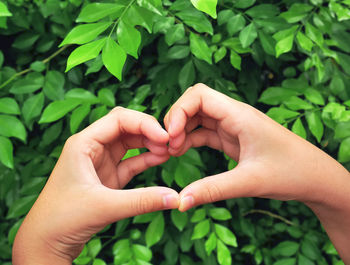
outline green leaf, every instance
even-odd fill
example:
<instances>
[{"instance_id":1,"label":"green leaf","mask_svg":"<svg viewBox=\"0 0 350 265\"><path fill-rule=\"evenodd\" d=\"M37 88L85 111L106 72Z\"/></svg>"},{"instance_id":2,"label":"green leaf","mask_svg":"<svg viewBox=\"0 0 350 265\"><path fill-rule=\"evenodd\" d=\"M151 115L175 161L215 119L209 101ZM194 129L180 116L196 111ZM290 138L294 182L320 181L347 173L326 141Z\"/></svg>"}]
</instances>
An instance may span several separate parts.
<instances>
[{"instance_id":1,"label":"green leaf","mask_svg":"<svg viewBox=\"0 0 350 265\"><path fill-rule=\"evenodd\" d=\"M241 69L241 56L237 54L234 50L231 50L230 53L230 62L233 67L240 71Z\"/></svg>"},{"instance_id":2,"label":"green leaf","mask_svg":"<svg viewBox=\"0 0 350 265\"><path fill-rule=\"evenodd\" d=\"M34 70L32 71L40 72L44 71L46 68L45 63L44 63L41 61L36 61L30 64L30 69Z\"/></svg>"},{"instance_id":3,"label":"green leaf","mask_svg":"<svg viewBox=\"0 0 350 265\"><path fill-rule=\"evenodd\" d=\"M263 92L259 99L259 103L260 102L271 105L276 105L280 104L289 99L289 98L298 94L297 92L293 90L280 87L269 87Z\"/></svg>"},{"instance_id":4,"label":"green leaf","mask_svg":"<svg viewBox=\"0 0 350 265\"><path fill-rule=\"evenodd\" d=\"M174 44L176 42L184 38L185 36L185 30L183 24L176 24L168 29L165 35L165 39L166 43L170 46Z\"/></svg>"},{"instance_id":5,"label":"green leaf","mask_svg":"<svg viewBox=\"0 0 350 265\"><path fill-rule=\"evenodd\" d=\"M8 97L3 97L5 98L0 98L0 113L11 114L20 114L20 111L18 103L12 98Z\"/></svg>"},{"instance_id":6,"label":"green leaf","mask_svg":"<svg viewBox=\"0 0 350 265\"><path fill-rule=\"evenodd\" d=\"M138 244L133 244L132 247L132 251L134 255L135 258L145 261L149 262L152 258L152 251L148 248L142 245Z\"/></svg>"},{"instance_id":7,"label":"green leaf","mask_svg":"<svg viewBox=\"0 0 350 265\"><path fill-rule=\"evenodd\" d=\"M260 4L252 7L244 13L254 18L270 18L275 16L279 13L279 9L277 5L273 4Z\"/></svg>"},{"instance_id":8,"label":"green leaf","mask_svg":"<svg viewBox=\"0 0 350 265\"><path fill-rule=\"evenodd\" d=\"M290 97L284 101L284 103L289 109L294 110L308 110L313 108L313 106L304 100L301 99L301 98L294 96L292 96Z\"/></svg>"},{"instance_id":9,"label":"green leaf","mask_svg":"<svg viewBox=\"0 0 350 265\"><path fill-rule=\"evenodd\" d=\"M259 30L259 39L263 48L266 53L270 55L275 56L275 49L276 41L269 35L264 32L265 31Z\"/></svg>"},{"instance_id":10,"label":"green leaf","mask_svg":"<svg viewBox=\"0 0 350 265\"><path fill-rule=\"evenodd\" d=\"M219 26L220 26L228 22L229 19L231 18L235 15L232 10L228 9L224 9L226 10L221 10L218 14L217 21Z\"/></svg>"},{"instance_id":11,"label":"green leaf","mask_svg":"<svg viewBox=\"0 0 350 265\"><path fill-rule=\"evenodd\" d=\"M315 104L320 105L324 105L325 103L324 99L320 92L315 89L311 88L307 88L304 92L306 99Z\"/></svg>"},{"instance_id":12,"label":"green leaf","mask_svg":"<svg viewBox=\"0 0 350 265\"><path fill-rule=\"evenodd\" d=\"M115 97L113 93L110 89L105 88L98 90L98 98L100 101L100 102L109 107L114 107L116 105L115 101Z\"/></svg>"},{"instance_id":13,"label":"green leaf","mask_svg":"<svg viewBox=\"0 0 350 265\"><path fill-rule=\"evenodd\" d=\"M343 163L348 162L350 161L350 137L348 137L341 142L338 153L338 158L339 162Z\"/></svg>"},{"instance_id":14,"label":"green leaf","mask_svg":"<svg viewBox=\"0 0 350 265\"><path fill-rule=\"evenodd\" d=\"M77 48L72 52L68 58L67 62L67 66L65 72L69 71L72 68L80 64L90 60L96 58L99 54L107 39L108 38L103 38L98 40L97 40L83 45Z\"/></svg>"},{"instance_id":15,"label":"green leaf","mask_svg":"<svg viewBox=\"0 0 350 265\"><path fill-rule=\"evenodd\" d=\"M210 256L212 252L217 246L217 238L214 232L212 232L207 240L206 239L205 245L205 249L208 256Z\"/></svg>"},{"instance_id":16,"label":"green leaf","mask_svg":"<svg viewBox=\"0 0 350 265\"><path fill-rule=\"evenodd\" d=\"M227 22L227 30L229 34L229 36L231 36L240 31L243 29L246 23L245 19L244 18L241 14L237 14L237 15L231 17Z\"/></svg>"},{"instance_id":17,"label":"green leaf","mask_svg":"<svg viewBox=\"0 0 350 265\"><path fill-rule=\"evenodd\" d=\"M102 248L101 239L99 238L95 238L91 240L87 243L88 252L89 256L94 258L98 255Z\"/></svg>"},{"instance_id":18,"label":"green leaf","mask_svg":"<svg viewBox=\"0 0 350 265\"><path fill-rule=\"evenodd\" d=\"M79 126L84 119L89 114L91 109L89 104L85 103L74 110L70 118L70 131L72 134L76 133L79 127Z\"/></svg>"},{"instance_id":19,"label":"green leaf","mask_svg":"<svg viewBox=\"0 0 350 265\"><path fill-rule=\"evenodd\" d=\"M93 104L95 104L99 102L98 98L91 92L85 89L81 88L76 88L69 90L65 95L65 99L76 99L86 103Z\"/></svg>"},{"instance_id":20,"label":"green leaf","mask_svg":"<svg viewBox=\"0 0 350 265\"><path fill-rule=\"evenodd\" d=\"M59 47L63 46L67 44L84 44L89 42L93 40L99 35L107 29L111 24L111 22L98 22L100 23L95 23L79 25L72 29L65 38L59 46Z\"/></svg>"},{"instance_id":21,"label":"green leaf","mask_svg":"<svg viewBox=\"0 0 350 265\"><path fill-rule=\"evenodd\" d=\"M126 153L122 159L123 160L136 156L140 155L140 150L136 148L137 149L129 149Z\"/></svg>"},{"instance_id":22,"label":"green leaf","mask_svg":"<svg viewBox=\"0 0 350 265\"><path fill-rule=\"evenodd\" d=\"M205 15L195 9L187 8L189 9L184 9L177 13L176 15L187 25L191 27L200 33L209 33L211 36L213 33L213 28L211 23Z\"/></svg>"},{"instance_id":23,"label":"green leaf","mask_svg":"<svg viewBox=\"0 0 350 265\"><path fill-rule=\"evenodd\" d=\"M230 252L226 245L220 240L217 240L217 259L219 264L222 265L231 265L232 263L231 253Z\"/></svg>"},{"instance_id":24,"label":"green leaf","mask_svg":"<svg viewBox=\"0 0 350 265\"><path fill-rule=\"evenodd\" d=\"M26 196L21 198L17 200L11 205L7 214L6 219L11 219L19 217L27 213L30 209L34 203L37 198L38 195L29 195L31 196Z\"/></svg>"},{"instance_id":25,"label":"green leaf","mask_svg":"<svg viewBox=\"0 0 350 265\"><path fill-rule=\"evenodd\" d=\"M125 23L131 26L132 26L138 25L143 27L149 32L147 33L152 33L152 29L154 21L155 13L152 12L147 9L144 8L136 5L131 5L123 17Z\"/></svg>"},{"instance_id":26,"label":"green leaf","mask_svg":"<svg viewBox=\"0 0 350 265\"><path fill-rule=\"evenodd\" d=\"M117 33L117 39L120 45L126 53L130 54L132 56L137 59L138 59L138 49L141 43L141 35L139 31L133 27L128 25L121 20L118 24Z\"/></svg>"},{"instance_id":27,"label":"green leaf","mask_svg":"<svg viewBox=\"0 0 350 265\"><path fill-rule=\"evenodd\" d=\"M100 259L94 259L93 263L91 264L94 265L108 265L105 263L106 262Z\"/></svg>"},{"instance_id":28,"label":"green leaf","mask_svg":"<svg viewBox=\"0 0 350 265\"><path fill-rule=\"evenodd\" d=\"M188 221L188 216L187 212L180 212L179 210L175 209L171 211L171 219L173 223L177 228L179 231L183 231Z\"/></svg>"},{"instance_id":29,"label":"green leaf","mask_svg":"<svg viewBox=\"0 0 350 265\"><path fill-rule=\"evenodd\" d=\"M195 8L208 14L213 18L216 19L217 17L216 10L217 2L219 1L215 0L191 0L191 1Z\"/></svg>"},{"instance_id":30,"label":"green leaf","mask_svg":"<svg viewBox=\"0 0 350 265\"><path fill-rule=\"evenodd\" d=\"M234 246L232 247L236 247L238 246L237 242L236 237L231 230L224 226L219 224L215 224L215 231L217 236L227 245Z\"/></svg>"},{"instance_id":31,"label":"green leaf","mask_svg":"<svg viewBox=\"0 0 350 265\"><path fill-rule=\"evenodd\" d=\"M255 26L254 23L251 23L243 29L240 33L239 35L239 39L241 43L243 48L246 48L252 44L257 37L257 31Z\"/></svg>"},{"instance_id":32,"label":"green leaf","mask_svg":"<svg viewBox=\"0 0 350 265\"><path fill-rule=\"evenodd\" d=\"M195 210L194 214L192 216L190 221L193 223L194 223L204 220L206 216L206 210L204 208L200 208L200 209Z\"/></svg>"},{"instance_id":33,"label":"green leaf","mask_svg":"<svg viewBox=\"0 0 350 265\"><path fill-rule=\"evenodd\" d=\"M115 243L113 246L114 264L124 264L129 261L132 257L132 252L130 246L130 240L128 239L122 239Z\"/></svg>"},{"instance_id":34,"label":"green leaf","mask_svg":"<svg viewBox=\"0 0 350 265\"><path fill-rule=\"evenodd\" d=\"M221 47L216 51L215 51L214 55L214 59L215 63L217 63L223 59L226 55L227 54L227 50L226 47Z\"/></svg>"},{"instance_id":35,"label":"green leaf","mask_svg":"<svg viewBox=\"0 0 350 265\"><path fill-rule=\"evenodd\" d=\"M152 221L157 215L157 213L155 212L150 212L152 213L148 213L136 216L133 218L133 222L134 224L143 223L148 223Z\"/></svg>"},{"instance_id":36,"label":"green leaf","mask_svg":"<svg viewBox=\"0 0 350 265\"><path fill-rule=\"evenodd\" d=\"M279 123L283 123L287 120L298 116L300 113L286 109L282 107L272 107L274 108L270 108L268 112L266 113L269 117L273 119L277 122Z\"/></svg>"},{"instance_id":37,"label":"green leaf","mask_svg":"<svg viewBox=\"0 0 350 265\"><path fill-rule=\"evenodd\" d=\"M12 143L8 138L1 136L0 137L0 159L1 163L7 167L12 169L14 168L13 155L13 148Z\"/></svg>"},{"instance_id":38,"label":"green leaf","mask_svg":"<svg viewBox=\"0 0 350 265\"><path fill-rule=\"evenodd\" d=\"M303 138L306 139L307 133L306 135L306 131L302 123L300 118L299 118L293 123L292 130L293 132Z\"/></svg>"},{"instance_id":39,"label":"green leaf","mask_svg":"<svg viewBox=\"0 0 350 265\"><path fill-rule=\"evenodd\" d=\"M320 142L323 135L324 129L323 122L322 124L320 112L316 111L314 111L306 113L306 120L309 128L312 134L314 135L318 142Z\"/></svg>"},{"instance_id":40,"label":"green leaf","mask_svg":"<svg viewBox=\"0 0 350 265\"><path fill-rule=\"evenodd\" d=\"M13 116L7 115L0 115L0 125L1 123L0 130L0 135L7 137L15 137L23 141L24 143L26 140L27 134L25 128L20 120Z\"/></svg>"},{"instance_id":41,"label":"green leaf","mask_svg":"<svg viewBox=\"0 0 350 265\"><path fill-rule=\"evenodd\" d=\"M277 261L272 264L274 265L295 265L296 263L296 258L283 258L285 259L280 259Z\"/></svg>"},{"instance_id":42,"label":"green leaf","mask_svg":"<svg viewBox=\"0 0 350 265\"><path fill-rule=\"evenodd\" d=\"M84 7L76 20L76 22L95 22L109 15L114 14L118 14L122 12L120 12L124 7L125 6L115 3L92 3L85 6Z\"/></svg>"},{"instance_id":43,"label":"green leaf","mask_svg":"<svg viewBox=\"0 0 350 265\"><path fill-rule=\"evenodd\" d=\"M48 71L45 77L45 81L43 89L44 94L52 101L57 100L62 100L64 97L64 89L65 79L63 74L57 71Z\"/></svg>"},{"instance_id":44,"label":"green leaf","mask_svg":"<svg viewBox=\"0 0 350 265\"><path fill-rule=\"evenodd\" d=\"M15 82L12 86L10 90L10 93L17 94L23 94L32 93L36 91L42 87L44 82L44 78L41 74L37 73L31 73L33 74L28 74L26 77Z\"/></svg>"},{"instance_id":45,"label":"green leaf","mask_svg":"<svg viewBox=\"0 0 350 265\"><path fill-rule=\"evenodd\" d=\"M311 52L312 49L314 45L312 41L301 32L299 30L296 36L296 38L300 46L300 47L309 52Z\"/></svg>"},{"instance_id":46,"label":"green leaf","mask_svg":"<svg viewBox=\"0 0 350 265\"><path fill-rule=\"evenodd\" d=\"M292 50L293 46L294 37L294 33L282 39L277 42L275 48L276 54L276 58L278 58L281 54L286 53Z\"/></svg>"},{"instance_id":47,"label":"green leaf","mask_svg":"<svg viewBox=\"0 0 350 265\"><path fill-rule=\"evenodd\" d=\"M274 255L275 256L279 256L290 257L297 253L297 252L299 248L299 244L295 242L291 241L285 241L283 242L282 242L275 247L274 247L272 251Z\"/></svg>"},{"instance_id":48,"label":"green leaf","mask_svg":"<svg viewBox=\"0 0 350 265\"><path fill-rule=\"evenodd\" d=\"M234 2L234 6L237 8L239 8L243 9L247 8L251 6L255 3L256 0L237 0Z\"/></svg>"},{"instance_id":49,"label":"green leaf","mask_svg":"<svg viewBox=\"0 0 350 265\"><path fill-rule=\"evenodd\" d=\"M337 123L337 124L334 131L335 133L334 138L336 139L340 139L345 138L350 136L350 121L346 122L341 122Z\"/></svg>"},{"instance_id":50,"label":"green leaf","mask_svg":"<svg viewBox=\"0 0 350 265\"><path fill-rule=\"evenodd\" d=\"M44 100L45 98L43 93L42 92L28 98L24 103L22 109L22 113L24 120L27 125L29 125L32 120L40 115L44 105Z\"/></svg>"},{"instance_id":51,"label":"green leaf","mask_svg":"<svg viewBox=\"0 0 350 265\"><path fill-rule=\"evenodd\" d=\"M186 45L175 45L169 49L167 54L167 58L172 59L182 59L188 57L188 56L190 52L190 48Z\"/></svg>"},{"instance_id":52,"label":"green leaf","mask_svg":"<svg viewBox=\"0 0 350 265\"><path fill-rule=\"evenodd\" d=\"M232 217L231 213L225 208L212 208L209 210L209 214L213 219L221 221L225 221L231 219Z\"/></svg>"},{"instance_id":53,"label":"green leaf","mask_svg":"<svg viewBox=\"0 0 350 265\"><path fill-rule=\"evenodd\" d=\"M318 45L321 46L323 46L324 40L322 32L320 31L316 28L310 23L307 23L305 26L305 32L307 37L308 37Z\"/></svg>"},{"instance_id":54,"label":"green leaf","mask_svg":"<svg viewBox=\"0 0 350 265\"><path fill-rule=\"evenodd\" d=\"M175 174L175 180L176 184L180 186L182 188L195 181L199 179L200 179L201 175L200 170L195 166L191 164L185 163L181 163L176 167Z\"/></svg>"},{"instance_id":55,"label":"green leaf","mask_svg":"<svg viewBox=\"0 0 350 265\"><path fill-rule=\"evenodd\" d=\"M81 100L77 99L66 99L59 101L55 101L51 103L45 108L43 113L39 121L39 124L44 123L50 123L55 121L63 117L68 113L74 109L80 104L81 104Z\"/></svg>"},{"instance_id":56,"label":"green leaf","mask_svg":"<svg viewBox=\"0 0 350 265\"><path fill-rule=\"evenodd\" d=\"M164 221L164 217L162 212L159 212L149 225L147 228L145 236L146 243L148 247L150 247L159 242L162 237L164 233L164 225L165 227Z\"/></svg>"},{"instance_id":57,"label":"green leaf","mask_svg":"<svg viewBox=\"0 0 350 265\"><path fill-rule=\"evenodd\" d=\"M207 235L209 233L210 227L210 223L208 219L206 219L196 224L193 231L192 235L191 240L200 239Z\"/></svg>"},{"instance_id":58,"label":"green leaf","mask_svg":"<svg viewBox=\"0 0 350 265\"><path fill-rule=\"evenodd\" d=\"M193 84L195 80L195 69L192 60L190 60L183 66L179 74L178 81L179 85L182 90L183 91Z\"/></svg>"},{"instance_id":59,"label":"green leaf","mask_svg":"<svg viewBox=\"0 0 350 265\"><path fill-rule=\"evenodd\" d=\"M203 38L199 35L195 34L191 32L190 35L190 49L193 54L199 59L201 59L209 63L210 64L212 64L212 52Z\"/></svg>"},{"instance_id":60,"label":"green leaf","mask_svg":"<svg viewBox=\"0 0 350 265\"><path fill-rule=\"evenodd\" d=\"M301 252L308 258L315 261L318 261L322 255L319 247L311 240L307 238L306 238L302 241L301 246Z\"/></svg>"},{"instance_id":61,"label":"green leaf","mask_svg":"<svg viewBox=\"0 0 350 265\"><path fill-rule=\"evenodd\" d=\"M108 37L105 47L103 48L102 57L103 62L108 71L120 80L122 80L122 71L127 57L125 52L115 41Z\"/></svg>"},{"instance_id":62,"label":"green leaf","mask_svg":"<svg viewBox=\"0 0 350 265\"><path fill-rule=\"evenodd\" d=\"M11 11L10 13L6 5L2 2L0 2L0 17L7 17L12 16L12 15Z\"/></svg>"},{"instance_id":63,"label":"green leaf","mask_svg":"<svg viewBox=\"0 0 350 265\"><path fill-rule=\"evenodd\" d=\"M298 265L314 265L314 262L309 259L303 255L302 254L298 254Z\"/></svg>"}]
</instances>

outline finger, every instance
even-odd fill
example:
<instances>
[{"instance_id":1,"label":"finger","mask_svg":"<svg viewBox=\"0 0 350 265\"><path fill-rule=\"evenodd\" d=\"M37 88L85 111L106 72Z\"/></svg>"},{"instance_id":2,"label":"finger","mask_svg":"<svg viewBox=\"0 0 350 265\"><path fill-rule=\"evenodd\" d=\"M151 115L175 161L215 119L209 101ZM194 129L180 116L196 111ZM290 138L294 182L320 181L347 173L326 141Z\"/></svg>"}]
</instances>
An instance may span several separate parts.
<instances>
[{"instance_id":1,"label":"finger","mask_svg":"<svg viewBox=\"0 0 350 265\"><path fill-rule=\"evenodd\" d=\"M222 142L221 141L219 136L216 131L211 130L204 128L200 128L190 133L186 136L186 140L184 144L179 148L178 149L170 147L168 151L170 155L175 156L180 156L184 154L189 148L194 147L208 146L209 147L218 150L223 150Z\"/></svg>"},{"instance_id":2,"label":"finger","mask_svg":"<svg viewBox=\"0 0 350 265\"><path fill-rule=\"evenodd\" d=\"M116 190L105 188L101 188L101 190L98 194L101 214L106 222L107 223L111 223L126 218L138 215L161 210L178 208L179 202L179 196L177 192L169 188L163 187L148 187L146 188L141 188L129 190Z\"/></svg>"},{"instance_id":3,"label":"finger","mask_svg":"<svg viewBox=\"0 0 350 265\"><path fill-rule=\"evenodd\" d=\"M79 133L90 139L92 139L102 144L106 144L111 142L116 139L122 134L142 134L152 141L158 143L167 143L169 138L168 134L161 126L155 118L149 115L139 112L132 110L127 109L120 107L116 107L108 114L95 122Z\"/></svg>"},{"instance_id":4,"label":"finger","mask_svg":"<svg viewBox=\"0 0 350 265\"><path fill-rule=\"evenodd\" d=\"M165 162L171 157L167 154L163 155L157 155L151 152L147 152L137 156L129 158L123 161L118 165L117 170L117 174L118 178L119 188L123 188L135 175L139 174L149 168L156 166Z\"/></svg>"},{"instance_id":5,"label":"finger","mask_svg":"<svg viewBox=\"0 0 350 265\"><path fill-rule=\"evenodd\" d=\"M110 145L109 149L114 161L115 165L119 163L119 161L123 158L127 151L131 149L142 148L146 148L156 155L164 155L168 154L168 148L166 144L164 143L157 143L150 140L142 135L126 135L121 139L117 141L116 141Z\"/></svg>"},{"instance_id":6,"label":"finger","mask_svg":"<svg viewBox=\"0 0 350 265\"><path fill-rule=\"evenodd\" d=\"M186 90L186 91L171 108L165 119L165 123L167 124L167 129L170 137L175 138L184 130L186 125L190 118L191 118L200 112L204 115L213 119L219 121L229 114L234 115L238 114L239 111L235 109L235 103L238 106L237 102L230 98L202 84L198 84Z\"/></svg>"},{"instance_id":7,"label":"finger","mask_svg":"<svg viewBox=\"0 0 350 265\"><path fill-rule=\"evenodd\" d=\"M186 132L188 133L192 131L198 127L199 126L212 130L216 130L218 126L217 123L217 121L211 118L206 117L201 115L202 114L197 114L187 122L185 129Z\"/></svg>"},{"instance_id":8,"label":"finger","mask_svg":"<svg viewBox=\"0 0 350 265\"><path fill-rule=\"evenodd\" d=\"M261 178L254 172L247 167L238 165L235 169L216 175L207 177L192 183L183 189L180 194L180 200L179 211L185 211L195 206L199 205L232 198L247 197L253 197L257 195L257 190L262 187Z\"/></svg>"}]
</instances>

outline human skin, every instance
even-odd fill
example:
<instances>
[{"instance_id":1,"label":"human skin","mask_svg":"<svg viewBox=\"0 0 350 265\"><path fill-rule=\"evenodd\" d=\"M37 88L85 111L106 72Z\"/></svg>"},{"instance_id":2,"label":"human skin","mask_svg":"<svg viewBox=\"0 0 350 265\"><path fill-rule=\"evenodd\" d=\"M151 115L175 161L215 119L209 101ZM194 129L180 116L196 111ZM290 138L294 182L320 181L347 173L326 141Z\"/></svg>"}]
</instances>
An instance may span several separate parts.
<instances>
[{"instance_id":1,"label":"human skin","mask_svg":"<svg viewBox=\"0 0 350 265\"><path fill-rule=\"evenodd\" d=\"M121 190L134 176L150 167L163 163L169 158L167 147L169 137L167 133L153 117L142 113L117 107L104 117L77 134L69 138L64 147L61 155L45 187L21 226L16 236L13 248L13 265L70 264L78 256L86 242L96 233L109 224L125 218L149 212L167 209L173 209L178 207L178 193L170 188L162 187L151 187L128 190ZM121 161L127 149L147 147L150 151L135 157Z\"/></svg>"},{"instance_id":2,"label":"human skin","mask_svg":"<svg viewBox=\"0 0 350 265\"><path fill-rule=\"evenodd\" d=\"M197 84L186 91L171 108L165 117L164 122L170 137L169 152L171 156L180 156L192 147L207 146L222 151L239 163L233 170L204 178L190 184L181 191L179 210L184 211L198 205L231 198L246 197L254 197L269 198L279 200L297 200L306 204L317 215L345 264L350 264L350 173L339 163L321 150L277 123L261 112L246 104L228 97L202 84Z\"/></svg>"}]
</instances>

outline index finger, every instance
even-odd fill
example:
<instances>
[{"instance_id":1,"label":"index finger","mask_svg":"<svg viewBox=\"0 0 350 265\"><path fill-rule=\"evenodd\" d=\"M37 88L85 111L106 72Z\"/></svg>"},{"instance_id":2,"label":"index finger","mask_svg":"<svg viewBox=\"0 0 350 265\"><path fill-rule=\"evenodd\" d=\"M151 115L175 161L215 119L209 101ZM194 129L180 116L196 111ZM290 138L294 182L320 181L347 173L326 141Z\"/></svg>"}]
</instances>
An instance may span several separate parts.
<instances>
[{"instance_id":1,"label":"index finger","mask_svg":"<svg viewBox=\"0 0 350 265\"><path fill-rule=\"evenodd\" d=\"M155 118L147 114L132 110L127 109L120 107L115 107L112 111L83 130L79 133L85 136L102 144L106 144L111 142L118 138L123 133L144 135L146 137L154 143L165 144L168 142L169 138L168 134L161 126Z\"/></svg>"},{"instance_id":2,"label":"index finger","mask_svg":"<svg viewBox=\"0 0 350 265\"><path fill-rule=\"evenodd\" d=\"M232 104L237 104L239 103L229 97L214 90L203 84L197 84L186 90L186 91L171 108L164 119L165 124L170 137L174 138L178 136L183 132L188 121L199 112L211 118L219 121L224 119L229 114L233 114L237 112Z\"/></svg>"}]
</instances>

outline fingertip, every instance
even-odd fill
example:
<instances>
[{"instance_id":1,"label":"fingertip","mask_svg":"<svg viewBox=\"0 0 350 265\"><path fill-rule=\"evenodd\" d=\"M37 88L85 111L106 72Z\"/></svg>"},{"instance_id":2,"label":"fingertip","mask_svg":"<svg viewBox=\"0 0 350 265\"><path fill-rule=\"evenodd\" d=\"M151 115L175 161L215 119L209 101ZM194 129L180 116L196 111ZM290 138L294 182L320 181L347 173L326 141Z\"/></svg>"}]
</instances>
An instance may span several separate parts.
<instances>
[{"instance_id":1,"label":"fingertip","mask_svg":"<svg viewBox=\"0 0 350 265\"><path fill-rule=\"evenodd\" d=\"M184 212L190 209L194 206L194 199L192 195L187 195L185 196L180 198L180 201L178 210L182 212Z\"/></svg>"},{"instance_id":2,"label":"fingertip","mask_svg":"<svg viewBox=\"0 0 350 265\"><path fill-rule=\"evenodd\" d=\"M179 206L179 197L177 193L176 194L172 193L168 193L170 194L163 195L163 205L165 209L177 209Z\"/></svg>"}]
</instances>

